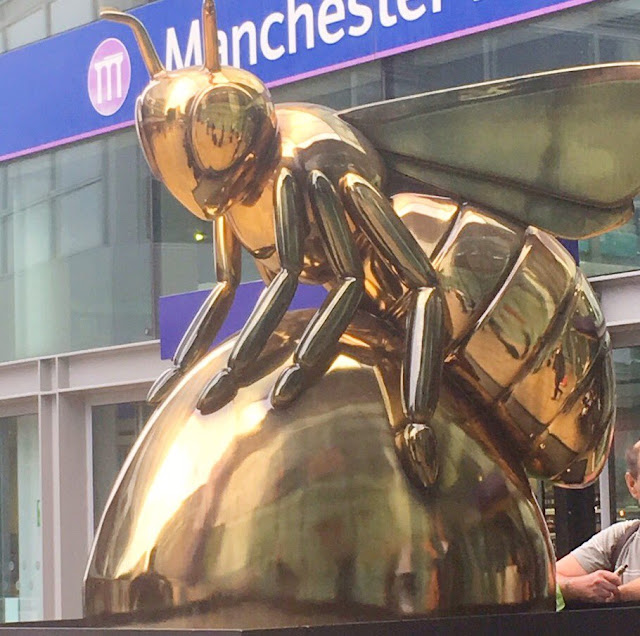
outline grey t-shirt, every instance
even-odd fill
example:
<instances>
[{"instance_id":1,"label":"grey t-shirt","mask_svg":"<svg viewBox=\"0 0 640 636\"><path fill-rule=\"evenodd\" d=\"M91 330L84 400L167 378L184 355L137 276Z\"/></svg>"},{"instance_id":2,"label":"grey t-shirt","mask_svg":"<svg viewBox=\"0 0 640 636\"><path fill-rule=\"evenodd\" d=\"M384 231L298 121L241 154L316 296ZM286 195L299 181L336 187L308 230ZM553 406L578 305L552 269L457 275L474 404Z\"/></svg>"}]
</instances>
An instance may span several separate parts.
<instances>
[{"instance_id":1,"label":"grey t-shirt","mask_svg":"<svg viewBox=\"0 0 640 636\"><path fill-rule=\"evenodd\" d=\"M623 564L627 564L627 569L622 576L622 582L627 583L632 580L640 577L640 530L631 535L623 547L615 564L611 563L612 554L618 541L634 521L627 521L614 524L598 533L571 553L588 574L598 570L606 570L613 571Z\"/></svg>"}]
</instances>

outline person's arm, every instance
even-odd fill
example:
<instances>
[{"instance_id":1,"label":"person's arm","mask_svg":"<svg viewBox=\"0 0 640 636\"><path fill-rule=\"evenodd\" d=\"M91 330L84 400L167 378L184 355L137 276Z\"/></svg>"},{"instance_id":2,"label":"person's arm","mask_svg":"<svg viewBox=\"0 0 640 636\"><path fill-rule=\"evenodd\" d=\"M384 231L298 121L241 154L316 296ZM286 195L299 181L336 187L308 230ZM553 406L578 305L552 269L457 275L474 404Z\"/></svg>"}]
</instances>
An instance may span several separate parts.
<instances>
[{"instance_id":1,"label":"person's arm","mask_svg":"<svg viewBox=\"0 0 640 636\"><path fill-rule=\"evenodd\" d=\"M619 588L618 592L618 596L617 600L624 602L640 601L640 577L623 585Z\"/></svg>"},{"instance_id":2,"label":"person's arm","mask_svg":"<svg viewBox=\"0 0 640 636\"><path fill-rule=\"evenodd\" d=\"M569 554L558 561L556 566L557 580L564 598L569 601L573 600L597 603L611 602L619 599L619 589L621 582L620 577L612 572L600 569L590 573L586 571L573 555ZM637 587L638 598L640 598L640 583Z\"/></svg>"}]
</instances>

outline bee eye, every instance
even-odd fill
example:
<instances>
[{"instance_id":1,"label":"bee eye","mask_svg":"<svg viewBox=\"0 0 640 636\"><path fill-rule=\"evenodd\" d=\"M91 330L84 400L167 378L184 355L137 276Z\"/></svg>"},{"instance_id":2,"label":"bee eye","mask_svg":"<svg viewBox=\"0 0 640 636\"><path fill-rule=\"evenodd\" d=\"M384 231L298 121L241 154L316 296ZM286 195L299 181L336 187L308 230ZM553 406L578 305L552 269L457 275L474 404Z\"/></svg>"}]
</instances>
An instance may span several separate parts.
<instances>
[{"instance_id":1,"label":"bee eye","mask_svg":"<svg viewBox=\"0 0 640 636\"><path fill-rule=\"evenodd\" d=\"M232 167L247 154L258 131L260 120L259 111L252 96L244 90L236 86L210 87L197 97L192 110L192 138L194 154L202 169L220 172Z\"/></svg>"}]
</instances>

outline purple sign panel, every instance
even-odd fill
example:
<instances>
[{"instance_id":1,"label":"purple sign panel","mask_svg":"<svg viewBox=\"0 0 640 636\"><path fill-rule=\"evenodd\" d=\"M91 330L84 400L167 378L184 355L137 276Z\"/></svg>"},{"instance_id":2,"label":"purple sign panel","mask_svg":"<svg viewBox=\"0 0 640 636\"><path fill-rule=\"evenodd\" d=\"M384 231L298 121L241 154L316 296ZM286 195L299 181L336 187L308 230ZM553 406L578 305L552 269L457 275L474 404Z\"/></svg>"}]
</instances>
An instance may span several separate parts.
<instances>
[{"instance_id":1,"label":"purple sign panel","mask_svg":"<svg viewBox=\"0 0 640 636\"><path fill-rule=\"evenodd\" d=\"M194 316L208 295L209 291L196 291L187 293L161 297L159 303L159 321L162 359L169 359L173 356L182 337ZM213 344L217 344L242 329L265 286L262 280L241 285L237 291L231 311ZM319 307L326 295L326 291L322 286L300 285L290 306L291 310Z\"/></svg>"},{"instance_id":2,"label":"purple sign panel","mask_svg":"<svg viewBox=\"0 0 640 636\"><path fill-rule=\"evenodd\" d=\"M218 0L220 53L223 64L246 67L271 86L278 85L536 17L604 0L244 0ZM4 129L0 139L0 162L133 125L135 99L149 79L132 32L126 26L99 21L0 55L0 110ZM202 0L158 0L132 11L145 24L167 70L203 63L200 16ZM38 78L37 85L26 78Z\"/></svg>"}]
</instances>

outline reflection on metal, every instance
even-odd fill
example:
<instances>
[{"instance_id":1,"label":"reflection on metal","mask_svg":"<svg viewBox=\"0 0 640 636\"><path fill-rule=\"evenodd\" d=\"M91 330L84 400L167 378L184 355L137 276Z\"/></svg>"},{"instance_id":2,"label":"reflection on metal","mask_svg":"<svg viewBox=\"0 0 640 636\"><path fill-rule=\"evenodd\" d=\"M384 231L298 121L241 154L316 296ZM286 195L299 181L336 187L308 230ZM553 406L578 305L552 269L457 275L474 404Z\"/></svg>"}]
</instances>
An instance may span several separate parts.
<instances>
[{"instance_id":1,"label":"reflection on metal","mask_svg":"<svg viewBox=\"0 0 640 636\"><path fill-rule=\"evenodd\" d=\"M614 407L610 344L601 311L587 281L551 233L584 238L622 224L632 213L632 198L640 188L640 163L634 160L640 132L634 105L640 96L640 64L617 64L572 69L430 93L339 113L311 104L273 105L267 87L245 70L219 66L213 1L204 0L204 67L165 71L142 25L129 15L108 10L104 16L132 26L152 78L137 103L137 130L150 167L187 209L214 224L217 283L179 345L172 368L153 385L149 399L161 405L122 476L97 540L87 579L87 612L131 610L130 581L157 577L172 588L171 607L214 596L235 603L276 603L274 623L292 620L281 603L311 604L313 620L357 607L401 615L474 606L545 602L550 598L548 546L522 470L573 488L592 482L604 464L612 438ZM240 248L250 251L268 286L240 335L207 359L205 355L230 306L240 278ZM299 316L280 325L299 281L327 285L330 294L303 330ZM358 309L376 317L370 333L353 322Z\"/></svg>"},{"instance_id":2,"label":"reflection on metal","mask_svg":"<svg viewBox=\"0 0 640 636\"><path fill-rule=\"evenodd\" d=\"M477 416L476 409L453 382L444 384L433 418L440 468L437 482L427 496L408 479L394 446L403 444L403 418L399 390L402 360L400 342L384 324L360 312L349 326L333 365L288 409L274 409L269 402L270 386L289 360L311 314L307 311L287 315L259 358L259 372L228 406L206 416L195 407L202 388L225 364L233 340L215 350L186 375L175 392L156 410L136 445L120 477L99 529L85 584L86 613L96 615L139 610L197 607L198 615L176 616L162 626L255 627L347 621L461 611L505 604L522 609L553 609L555 601L552 554L545 525L517 456L495 434L493 419Z\"/></svg>"}]
</instances>

